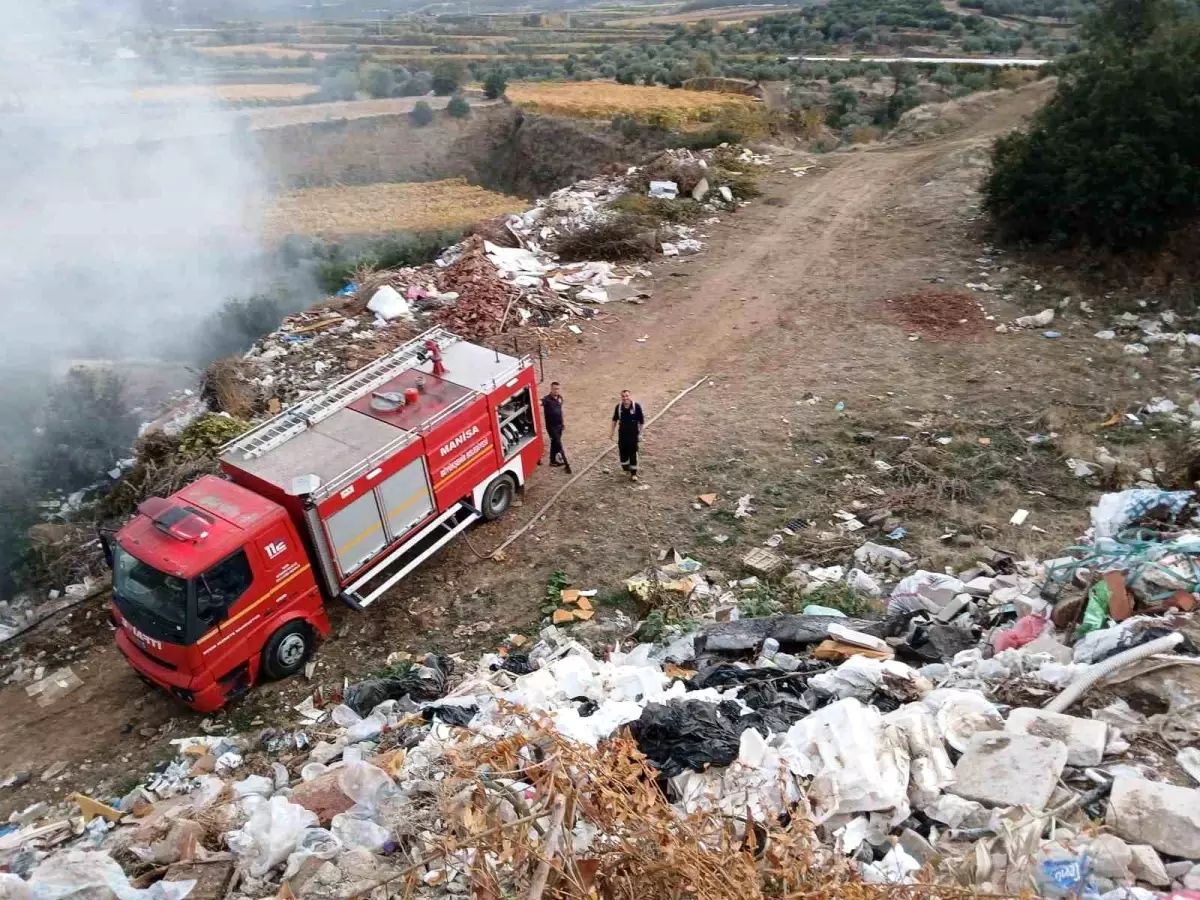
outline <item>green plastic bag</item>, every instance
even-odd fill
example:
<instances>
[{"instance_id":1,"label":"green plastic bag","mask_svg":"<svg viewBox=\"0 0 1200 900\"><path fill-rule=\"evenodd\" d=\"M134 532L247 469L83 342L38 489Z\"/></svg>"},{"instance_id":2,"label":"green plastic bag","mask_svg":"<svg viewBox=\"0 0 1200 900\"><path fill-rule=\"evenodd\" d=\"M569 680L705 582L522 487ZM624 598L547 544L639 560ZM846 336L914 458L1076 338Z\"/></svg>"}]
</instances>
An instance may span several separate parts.
<instances>
[{"instance_id":1,"label":"green plastic bag","mask_svg":"<svg viewBox=\"0 0 1200 900\"><path fill-rule=\"evenodd\" d=\"M1107 584L1103 581L1099 581L1089 589L1088 602L1082 620L1075 632L1075 638L1078 639L1091 632L1104 627L1109 615L1109 608L1111 595Z\"/></svg>"}]
</instances>

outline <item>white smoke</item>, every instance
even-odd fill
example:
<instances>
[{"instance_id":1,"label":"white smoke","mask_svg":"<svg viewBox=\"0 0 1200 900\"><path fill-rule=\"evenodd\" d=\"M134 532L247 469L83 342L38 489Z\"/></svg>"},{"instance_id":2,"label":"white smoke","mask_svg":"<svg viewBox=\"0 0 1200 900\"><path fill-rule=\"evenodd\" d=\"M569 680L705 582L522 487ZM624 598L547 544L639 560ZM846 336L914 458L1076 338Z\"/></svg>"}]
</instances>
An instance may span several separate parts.
<instances>
[{"instance_id":1,"label":"white smoke","mask_svg":"<svg viewBox=\"0 0 1200 900\"><path fill-rule=\"evenodd\" d=\"M231 113L203 95L182 103L147 102L135 92L163 82L161 49L170 45L139 22L133 0L0 0L0 313L0 356L7 366L47 369L68 358L151 358L177 352L198 325L231 297L245 297L263 285L258 219L265 201L267 183L251 144Z\"/></svg>"}]
</instances>

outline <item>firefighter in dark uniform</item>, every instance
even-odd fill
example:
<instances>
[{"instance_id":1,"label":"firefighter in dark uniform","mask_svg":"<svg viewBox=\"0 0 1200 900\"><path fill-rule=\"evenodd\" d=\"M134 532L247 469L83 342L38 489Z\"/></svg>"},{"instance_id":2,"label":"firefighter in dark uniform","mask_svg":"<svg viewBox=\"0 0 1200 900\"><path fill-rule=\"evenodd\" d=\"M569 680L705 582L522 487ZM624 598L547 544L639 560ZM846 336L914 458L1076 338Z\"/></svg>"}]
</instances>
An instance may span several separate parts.
<instances>
[{"instance_id":1,"label":"firefighter in dark uniform","mask_svg":"<svg viewBox=\"0 0 1200 900\"><path fill-rule=\"evenodd\" d=\"M571 468L567 461L561 439L564 431L564 420L562 408L563 400L560 390L560 383L554 380L551 384L549 393L542 398L543 415L546 429L550 439L550 466L564 466L567 474L571 474Z\"/></svg>"},{"instance_id":2,"label":"firefighter in dark uniform","mask_svg":"<svg viewBox=\"0 0 1200 900\"><path fill-rule=\"evenodd\" d=\"M637 455L640 436L644 426L644 416L640 404L634 401L630 390L622 390L621 400L614 410L610 432L610 440L616 431L619 454L622 468L630 474L632 481L638 481L638 460Z\"/></svg>"}]
</instances>

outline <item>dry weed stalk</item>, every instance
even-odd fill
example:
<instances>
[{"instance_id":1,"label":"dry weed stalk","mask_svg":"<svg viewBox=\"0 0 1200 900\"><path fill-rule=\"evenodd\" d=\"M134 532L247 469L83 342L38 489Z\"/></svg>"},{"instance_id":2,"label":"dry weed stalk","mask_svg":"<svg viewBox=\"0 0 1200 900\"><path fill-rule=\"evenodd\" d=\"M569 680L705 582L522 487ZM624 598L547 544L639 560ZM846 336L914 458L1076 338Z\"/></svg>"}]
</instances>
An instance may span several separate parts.
<instances>
[{"instance_id":1,"label":"dry weed stalk","mask_svg":"<svg viewBox=\"0 0 1200 900\"><path fill-rule=\"evenodd\" d=\"M626 731L595 749L565 740L549 723L509 710L518 732L497 740L480 735L446 754L453 772L445 781L441 815L447 824L434 851L398 874L406 880L406 897L415 895L421 869L436 869L444 859L469 870L472 895L478 898L637 900L811 900L828 897L850 900L916 900L933 896L964 900L971 892L962 888L931 885L880 886L864 884L849 860L820 846L801 806L774 823L760 824L707 810L685 816L671 806L659 785L658 774ZM518 780L529 788L505 792L496 781L501 778Z\"/></svg>"}]
</instances>

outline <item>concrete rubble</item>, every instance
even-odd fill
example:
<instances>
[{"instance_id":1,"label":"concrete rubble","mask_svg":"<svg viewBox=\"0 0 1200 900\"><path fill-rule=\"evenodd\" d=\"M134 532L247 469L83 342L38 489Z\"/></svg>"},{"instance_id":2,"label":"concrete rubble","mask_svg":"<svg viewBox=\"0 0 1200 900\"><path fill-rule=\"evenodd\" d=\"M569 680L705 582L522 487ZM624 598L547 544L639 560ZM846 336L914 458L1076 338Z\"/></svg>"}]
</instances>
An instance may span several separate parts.
<instances>
[{"instance_id":1,"label":"concrete rubble","mask_svg":"<svg viewBox=\"0 0 1200 900\"><path fill-rule=\"evenodd\" d=\"M160 900L294 896L298 900L365 896L407 884L422 898L469 894L485 879L499 895L523 895L546 882L540 859L601 879L662 851L664 869L683 879L685 857L727 867L765 839L777 850L750 864L753 872L778 864L868 883L972 884L979 893L1150 898L1200 884L1200 791L1189 773L1200 738L1200 620L1162 598L1200 590L1192 564L1200 549L1193 496L1130 491L1100 498L1088 536L1069 555L1049 560L1018 559L990 550L962 572L932 572L902 550L864 542L839 566L783 557L786 571L769 577L796 595L866 573L884 592L879 619L851 618L827 605L796 615L764 605L765 576L735 577L678 553L627 579L628 591L667 615L604 631L601 619L544 627L535 643L522 634L471 662L430 656L405 675L314 694L287 728L176 740L176 759L123 797L97 798L114 816L83 817L91 801L29 809L0 834L0 889L28 891L35 900L68 886L106 884L97 896ZM819 864L805 869L778 847L807 847ZM665 834L687 840L688 851L656 844Z\"/></svg>"}]
</instances>

